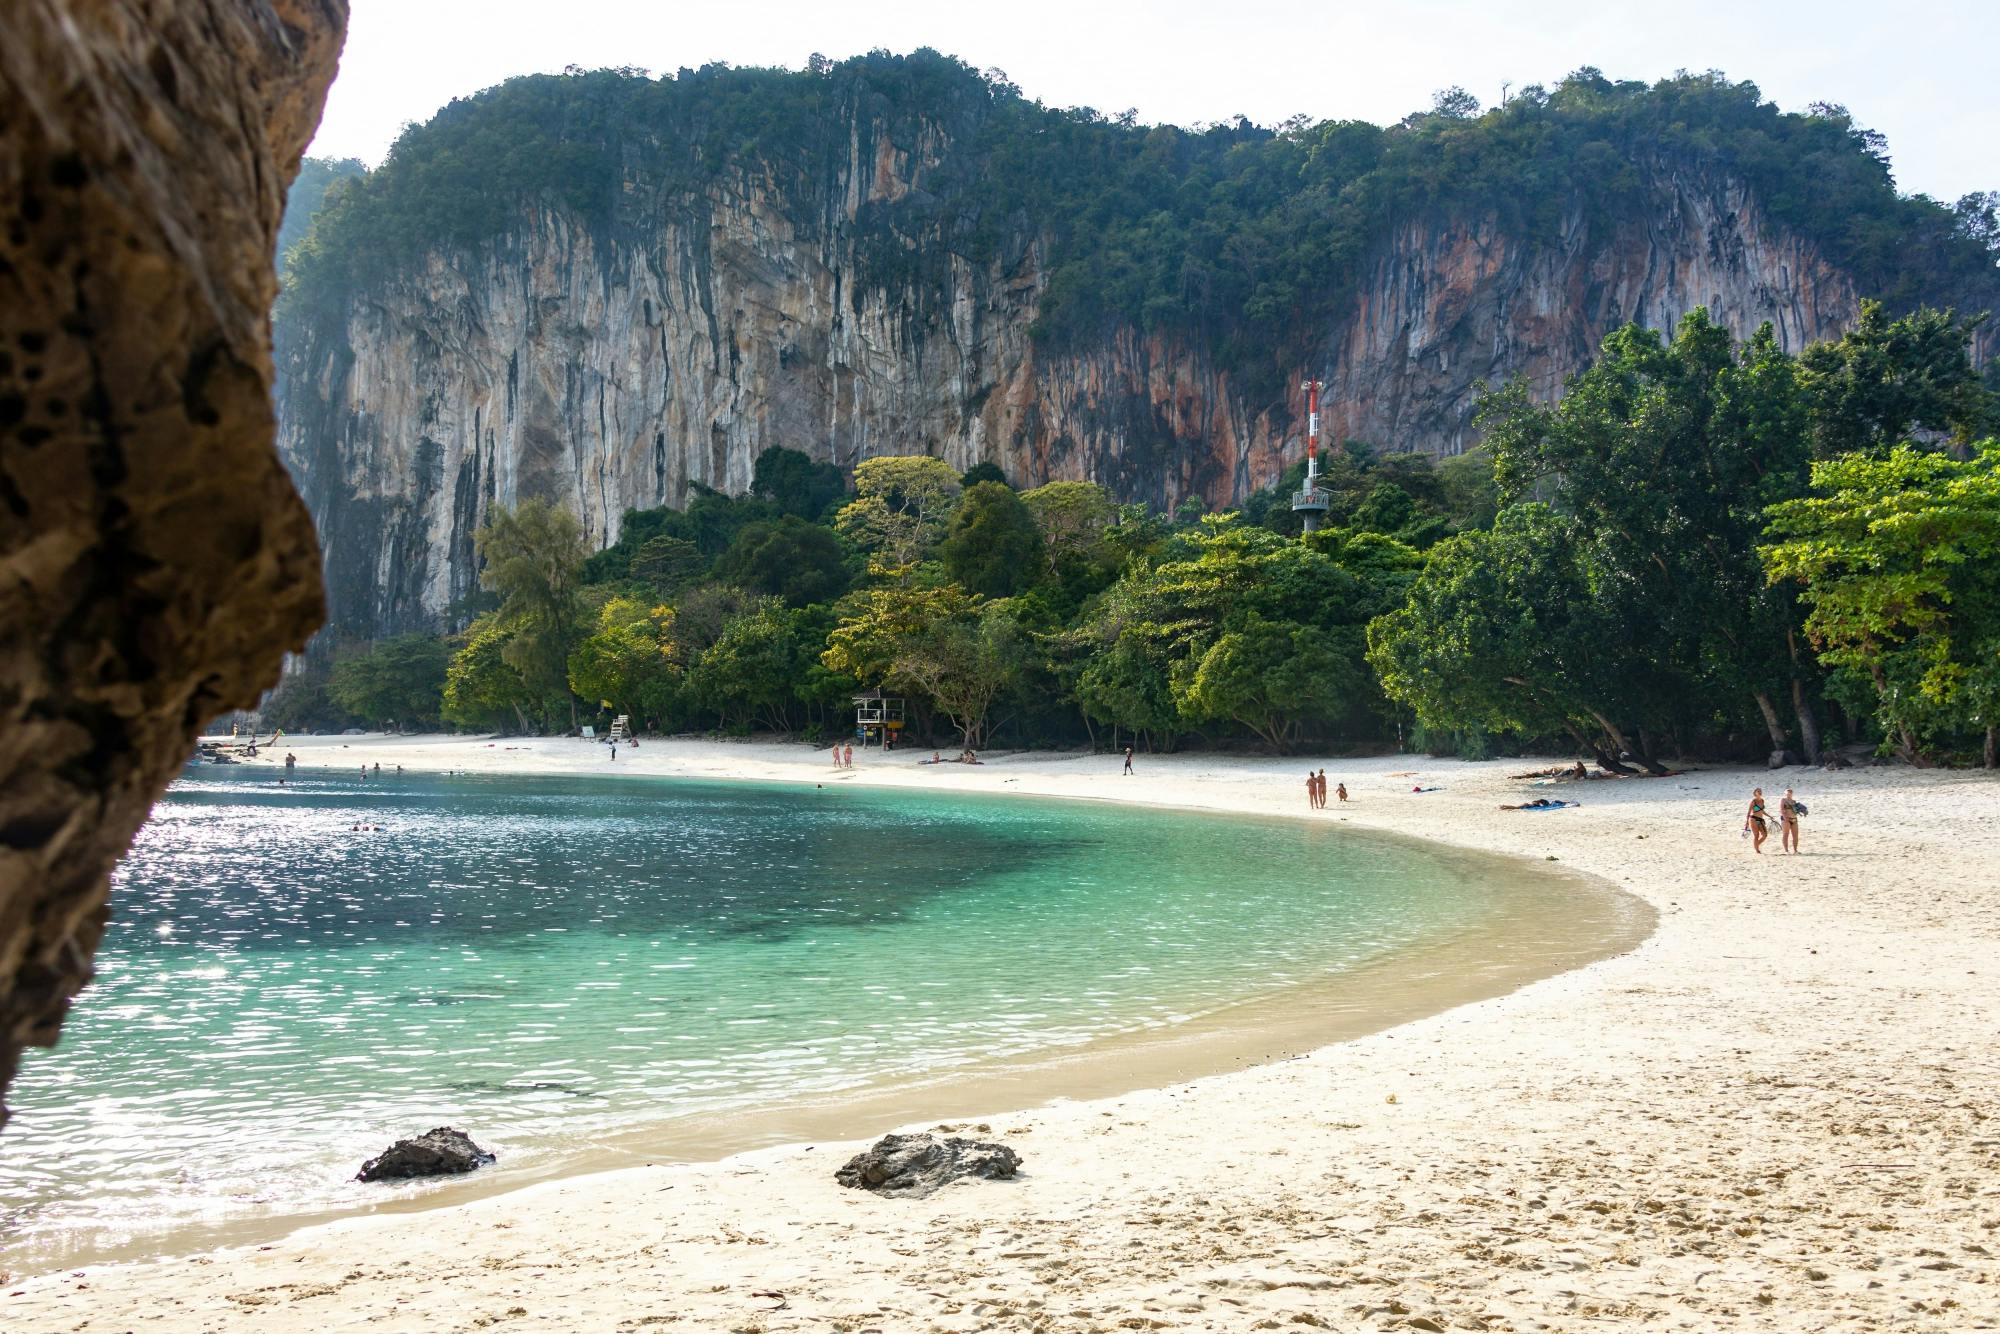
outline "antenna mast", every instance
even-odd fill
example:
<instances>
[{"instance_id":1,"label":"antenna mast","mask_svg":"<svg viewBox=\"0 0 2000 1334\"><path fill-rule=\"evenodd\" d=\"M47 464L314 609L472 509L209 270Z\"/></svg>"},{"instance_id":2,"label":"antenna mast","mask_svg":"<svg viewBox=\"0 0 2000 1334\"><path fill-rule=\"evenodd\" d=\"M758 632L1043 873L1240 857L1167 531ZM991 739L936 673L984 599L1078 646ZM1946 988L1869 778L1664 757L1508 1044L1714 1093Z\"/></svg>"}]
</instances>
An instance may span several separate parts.
<instances>
[{"instance_id":1,"label":"antenna mast","mask_svg":"<svg viewBox=\"0 0 2000 1334\"><path fill-rule=\"evenodd\" d=\"M1327 499L1319 489L1317 465L1317 449L1319 433L1319 395L1323 385L1317 379L1308 379L1303 386L1307 399L1307 471L1302 487L1293 497L1292 510L1300 515L1306 532L1316 531L1329 507Z\"/></svg>"}]
</instances>

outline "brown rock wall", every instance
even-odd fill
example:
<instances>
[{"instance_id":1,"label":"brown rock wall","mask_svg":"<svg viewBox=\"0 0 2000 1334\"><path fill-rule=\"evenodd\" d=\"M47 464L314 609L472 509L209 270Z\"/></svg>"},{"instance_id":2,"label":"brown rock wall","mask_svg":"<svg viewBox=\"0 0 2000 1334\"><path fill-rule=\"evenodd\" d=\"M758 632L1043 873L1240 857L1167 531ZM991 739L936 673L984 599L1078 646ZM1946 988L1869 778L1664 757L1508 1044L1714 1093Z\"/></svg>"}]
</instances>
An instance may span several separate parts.
<instances>
[{"instance_id":1,"label":"brown rock wall","mask_svg":"<svg viewBox=\"0 0 2000 1334\"><path fill-rule=\"evenodd\" d=\"M319 116L345 29L346 0L10 0L0 15L0 1090L25 1046L53 1044L106 923L109 873L205 723L224 709L251 706L324 616L313 524L274 453L269 312L275 292L272 252L286 189Z\"/></svg>"}]
</instances>

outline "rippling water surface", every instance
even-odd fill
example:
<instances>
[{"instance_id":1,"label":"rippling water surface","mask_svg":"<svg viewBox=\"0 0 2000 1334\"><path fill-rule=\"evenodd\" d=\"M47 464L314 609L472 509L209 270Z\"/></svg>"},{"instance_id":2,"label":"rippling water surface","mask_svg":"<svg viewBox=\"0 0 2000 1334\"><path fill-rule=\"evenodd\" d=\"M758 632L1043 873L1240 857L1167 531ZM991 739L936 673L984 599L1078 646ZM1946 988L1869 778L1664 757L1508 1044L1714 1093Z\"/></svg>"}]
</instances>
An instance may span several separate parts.
<instances>
[{"instance_id":1,"label":"rippling water surface","mask_svg":"<svg viewBox=\"0 0 2000 1334\"><path fill-rule=\"evenodd\" d=\"M348 1182L358 1162L398 1135L451 1121L503 1151L503 1164L535 1161L622 1128L1159 1026L1345 968L1471 921L1479 899L1462 864L1298 823L1021 799L644 780L419 776L299 778L205 768L175 783L117 876L114 923L59 1049L28 1054L0 1149L0 1220L12 1246L73 1251L254 1213L301 1212L376 1197Z\"/></svg>"}]
</instances>

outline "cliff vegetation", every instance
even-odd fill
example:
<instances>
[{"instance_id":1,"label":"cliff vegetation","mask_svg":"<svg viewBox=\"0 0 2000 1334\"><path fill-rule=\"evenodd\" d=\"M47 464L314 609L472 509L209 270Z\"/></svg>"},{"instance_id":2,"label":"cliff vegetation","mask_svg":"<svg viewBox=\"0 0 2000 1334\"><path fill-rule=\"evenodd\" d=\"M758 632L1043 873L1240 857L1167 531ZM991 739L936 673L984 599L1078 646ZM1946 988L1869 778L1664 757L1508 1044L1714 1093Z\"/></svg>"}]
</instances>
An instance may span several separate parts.
<instances>
[{"instance_id":1,"label":"cliff vegetation","mask_svg":"<svg viewBox=\"0 0 2000 1334\"><path fill-rule=\"evenodd\" d=\"M1241 120L1186 129L1030 100L1003 76L924 49L904 57L881 52L793 71L711 65L658 78L628 68L518 78L452 104L399 138L382 167L332 189L292 263L288 299L296 313L338 314L354 291L408 269L430 251L479 247L517 225L526 206L556 206L600 232L647 222L629 215L663 193L697 199L726 179L767 180L804 227L831 226L855 123L880 122L897 145L929 153L914 190L867 205L854 220L862 269L850 284L905 293L916 310L943 299L954 259L982 265L1012 246L1041 245L1048 278L1032 331L1049 348L1093 341L1119 326L1172 331L1203 342L1219 364L1273 391L1297 360L1299 339L1352 298L1365 260L1395 224L1442 215L1488 220L1510 234L1551 237L1574 212L1606 218L1644 210L1658 172L1705 172L1742 181L1776 222L1807 239L1895 311L1926 301L1979 309L1994 289L1995 196L1972 195L1954 205L1896 193L1883 140L1833 104L1782 113L1752 85L1707 72L1640 84L1581 69L1551 87L1529 86L1488 111L1456 89L1395 125L1295 120L1272 129Z\"/></svg>"}]
</instances>

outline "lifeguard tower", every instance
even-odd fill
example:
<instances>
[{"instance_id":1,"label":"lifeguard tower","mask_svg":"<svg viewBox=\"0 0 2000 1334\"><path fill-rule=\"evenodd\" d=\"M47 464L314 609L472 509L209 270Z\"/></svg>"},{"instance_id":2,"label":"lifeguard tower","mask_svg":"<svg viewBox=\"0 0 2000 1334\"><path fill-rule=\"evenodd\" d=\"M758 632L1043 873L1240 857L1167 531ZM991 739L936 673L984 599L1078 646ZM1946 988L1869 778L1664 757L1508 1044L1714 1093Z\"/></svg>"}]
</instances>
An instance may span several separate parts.
<instances>
[{"instance_id":1,"label":"lifeguard tower","mask_svg":"<svg viewBox=\"0 0 2000 1334\"><path fill-rule=\"evenodd\" d=\"M884 749L893 748L905 725L905 700L900 697L887 697L878 689L852 697L856 715L856 737L864 747L872 742L882 745Z\"/></svg>"},{"instance_id":2,"label":"lifeguard tower","mask_svg":"<svg viewBox=\"0 0 2000 1334\"><path fill-rule=\"evenodd\" d=\"M1304 531L1311 533L1319 527L1329 508L1328 496L1320 489L1317 467L1317 448L1319 432L1319 394L1323 382L1308 379L1304 385L1308 400L1307 472L1300 490L1294 495L1291 508L1301 516Z\"/></svg>"}]
</instances>

